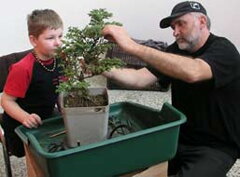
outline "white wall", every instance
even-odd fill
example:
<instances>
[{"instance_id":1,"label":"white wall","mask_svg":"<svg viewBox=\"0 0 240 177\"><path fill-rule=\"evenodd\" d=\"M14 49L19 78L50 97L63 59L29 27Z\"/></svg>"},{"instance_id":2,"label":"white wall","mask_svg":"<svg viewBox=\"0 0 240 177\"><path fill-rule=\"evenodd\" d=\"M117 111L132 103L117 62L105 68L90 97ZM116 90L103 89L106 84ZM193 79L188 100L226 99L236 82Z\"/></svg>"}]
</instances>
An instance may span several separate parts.
<instances>
[{"instance_id":1,"label":"white wall","mask_svg":"<svg viewBox=\"0 0 240 177\"><path fill-rule=\"evenodd\" d=\"M89 20L87 13L94 8L105 8L114 14L114 19L124 24L125 27L129 32L132 37L140 39L152 39L165 41L169 43L173 42L172 32L169 28L163 30L159 28L159 23L160 19L170 14L172 8L176 3L182 0L103 0L69 0L65 1L57 0L22 0L20 1L12 0L2 1L0 15L0 56L6 54L27 49L31 47L28 40L27 34L26 17L32 10L37 9L51 8L58 12L62 18L65 24L65 32L68 26L84 26ZM238 23L240 15L240 0L199 0L206 8L212 21L212 30L215 34L227 37L236 45L240 52L240 39L239 35L240 27L240 23Z\"/></svg>"}]
</instances>

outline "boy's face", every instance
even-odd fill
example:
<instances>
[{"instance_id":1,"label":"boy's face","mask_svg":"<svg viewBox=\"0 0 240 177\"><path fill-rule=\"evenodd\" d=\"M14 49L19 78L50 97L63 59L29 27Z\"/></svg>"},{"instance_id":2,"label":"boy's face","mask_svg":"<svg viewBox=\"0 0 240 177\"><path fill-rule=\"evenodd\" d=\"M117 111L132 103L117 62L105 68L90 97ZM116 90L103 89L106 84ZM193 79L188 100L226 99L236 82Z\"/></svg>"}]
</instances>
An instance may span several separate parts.
<instances>
[{"instance_id":1,"label":"boy's face","mask_svg":"<svg viewBox=\"0 0 240 177\"><path fill-rule=\"evenodd\" d=\"M34 48L34 49L37 53L41 59L47 59L52 58L56 50L62 44L63 28L53 29L48 28L42 32L37 38L31 35L30 37L30 41Z\"/></svg>"}]
</instances>

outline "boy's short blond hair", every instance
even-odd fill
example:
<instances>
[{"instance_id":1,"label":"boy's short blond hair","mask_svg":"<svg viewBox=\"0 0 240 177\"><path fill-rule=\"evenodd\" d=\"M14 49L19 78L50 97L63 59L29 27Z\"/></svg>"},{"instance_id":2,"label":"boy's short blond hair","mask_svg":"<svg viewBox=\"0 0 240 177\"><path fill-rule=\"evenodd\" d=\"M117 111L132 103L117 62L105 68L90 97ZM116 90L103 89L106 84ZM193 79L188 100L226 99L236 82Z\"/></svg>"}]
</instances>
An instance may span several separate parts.
<instances>
[{"instance_id":1,"label":"boy's short blond hair","mask_svg":"<svg viewBox=\"0 0 240 177\"><path fill-rule=\"evenodd\" d=\"M32 35L37 38L41 33L48 28L53 29L63 28L63 23L60 17L54 10L49 9L46 9L42 10L36 10L32 11L32 13L27 16L27 20L28 30L29 36Z\"/></svg>"}]
</instances>

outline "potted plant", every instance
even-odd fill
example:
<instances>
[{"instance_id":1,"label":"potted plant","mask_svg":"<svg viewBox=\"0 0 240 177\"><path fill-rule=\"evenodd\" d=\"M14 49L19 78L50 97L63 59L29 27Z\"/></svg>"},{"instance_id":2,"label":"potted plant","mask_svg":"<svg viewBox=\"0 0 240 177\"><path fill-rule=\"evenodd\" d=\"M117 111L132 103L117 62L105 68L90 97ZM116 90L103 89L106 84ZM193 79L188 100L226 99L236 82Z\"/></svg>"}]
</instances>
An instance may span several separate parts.
<instances>
[{"instance_id":1,"label":"potted plant","mask_svg":"<svg viewBox=\"0 0 240 177\"><path fill-rule=\"evenodd\" d=\"M67 32L63 41L63 45L59 49L57 53L57 57L61 58L59 66L63 73L64 79L60 83L57 90L60 94L60 103L63 115L65 127L67 132L67 146L72 147L92 143L106 139L108 126L108 116L109 106L107 90L106 88L91 88L89 83L86 79L100 74L105 71L107 71L114 67L118 68L124 66L120 59L105 58L104 55L108 49L114 46L106 40L104 38L101 34L102 28L107 24L114 24L121 25L116 22L109 22L106 20L112 17L112 13L107 12L105 9L94 9L88 14L90 17L90 21L84 28L70 27Z\"/></svg>"}]
</instances>

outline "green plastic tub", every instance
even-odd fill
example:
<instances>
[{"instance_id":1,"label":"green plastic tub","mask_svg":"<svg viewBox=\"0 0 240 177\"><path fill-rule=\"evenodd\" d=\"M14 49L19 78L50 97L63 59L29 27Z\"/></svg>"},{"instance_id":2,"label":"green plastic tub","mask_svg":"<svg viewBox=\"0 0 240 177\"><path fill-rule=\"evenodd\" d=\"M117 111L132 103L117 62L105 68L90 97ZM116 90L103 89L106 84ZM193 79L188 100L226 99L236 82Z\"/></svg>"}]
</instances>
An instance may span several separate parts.
<instances>
[{"instance_id":1,"label":"green plastic tub","mask_svg":"<svg viewBox=\"0 0 240 177\"><path fill-rule=\"evenodd\" d=\"M114 137L111 129L113 138L96 143L81 146L56 152L49 152L50 143L64 142L65 134L51 138L50 135L64 130L64 125L61 117L52 118L44 121L43 125L36 129L28 129L22 126L17 128L16 132L25 144L28 144L30 150L33 154L36 162L44 173L44 176L59 177L74 177L78 176L89 177L109 177L116 176L148 167L153 165L173 158L176 152L180 125L186 121L186 117L184 115L169 104L165 103L160 111L155 109L134 103L128 102L118 102L110 105L110 116L109 120L117 122L120 120L123 124L127 124L135 131L131 131L128 134Z\"/></svg>"}]
</instances>

